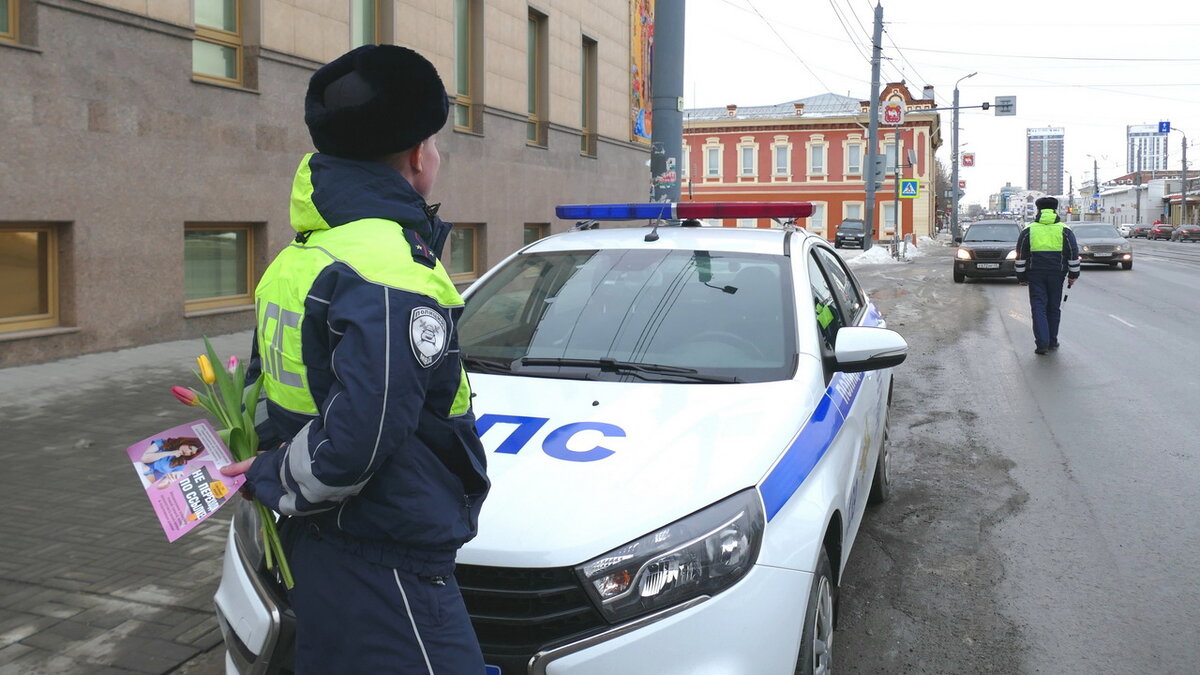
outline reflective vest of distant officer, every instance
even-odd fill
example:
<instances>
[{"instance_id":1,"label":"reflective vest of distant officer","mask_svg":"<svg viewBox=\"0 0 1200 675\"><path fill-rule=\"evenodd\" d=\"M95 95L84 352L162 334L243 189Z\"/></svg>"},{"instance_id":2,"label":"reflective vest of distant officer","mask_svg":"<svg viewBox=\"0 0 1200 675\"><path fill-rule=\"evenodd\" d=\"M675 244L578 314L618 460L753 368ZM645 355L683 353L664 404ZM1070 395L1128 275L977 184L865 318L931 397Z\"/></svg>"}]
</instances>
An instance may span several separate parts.
<instances>
[{"instance_id":1,"label":"reflective vest of distant officer","mask_svg":"<svg viewBox=\"0 0 1200 675\"><path fill-rule=\"evenodd\" d=\"M288 596L296 616L296 673L482 673L483 656L453 574L456 552L475 535L480 505L489 489L483 448L476 433L469 382L460 361L456 325L464 303L437 256L452 229L426 201L441 164L434 137L448 117L448 97L434 67L414 51L393 45L366 45L317 70L309 83L305 116L318 153L304 156L294 178L290 212L296 237L265 271L256 291L256 358L264 378L269 424L260 426L266 449L244 470L257 498L289 518L280 532L296 584Z\"/></svg>"},{"instance_id":2,"label":"reflective vest of distant officer","mask_svg":"<svg viewBox=\"0 0 1200 675\"><path fill-rule=\"evenodd\" d=\"M1018 281L1029 288L1032 325L1035 341L1035 353L1041 355L1059 348L1060 303L1064 278L1069 289L1081 275L1078 245L1073 232L1062 224L1056 212L1058 203L1054 197L1041 197L1035 203L1040 215L1030 224L1018 236L1015 267Z\"/></svg>"}]
</instances>

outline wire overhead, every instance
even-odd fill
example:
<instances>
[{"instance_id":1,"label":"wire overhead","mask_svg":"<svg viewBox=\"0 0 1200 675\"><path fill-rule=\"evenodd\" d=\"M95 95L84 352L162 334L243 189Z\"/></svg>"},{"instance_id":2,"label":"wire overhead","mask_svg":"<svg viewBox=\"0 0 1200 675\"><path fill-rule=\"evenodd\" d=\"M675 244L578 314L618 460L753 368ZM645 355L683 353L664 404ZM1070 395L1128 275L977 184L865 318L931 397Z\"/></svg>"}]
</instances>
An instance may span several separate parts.
<instances>
[{"instance_id":1,"label":"wire overhead","mask_svg":"<svg viewBox=\"0 0 1200 675\"><path fill-rule=\"evenodd\" d=\"M826 91L833 91L792 48L792 47L757 8L751 0L747 0L747 3L754 12L779 39L793 56L809 73L821 86Z\"/></svg>"}]
</instances>

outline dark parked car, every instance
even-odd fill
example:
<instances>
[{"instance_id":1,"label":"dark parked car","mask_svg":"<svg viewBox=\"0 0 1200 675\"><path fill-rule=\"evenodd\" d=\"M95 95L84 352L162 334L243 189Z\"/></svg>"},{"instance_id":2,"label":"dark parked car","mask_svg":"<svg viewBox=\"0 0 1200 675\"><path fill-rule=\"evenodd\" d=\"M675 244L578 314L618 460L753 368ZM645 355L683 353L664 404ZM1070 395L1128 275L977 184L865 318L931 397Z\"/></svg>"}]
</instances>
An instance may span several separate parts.
<instances>
[{"instance_id":1,"label":"dark parked car","mask_svg":"<svg viewBox=\"0 0 1200 675\"><path fill-rule=\"evenodd\" d=\"M1016 242L1022 226L1014 220L981 220L971 224L958 243L953 270L953 280L957 283L962 283L966 277L1015 277Z\"/></svg>"},{"instance_id":2,"label":"dark parked car","mask_svg":"<svg viewBox=\"0 0 1200 675\"><path fill-rule=\"evenodd\" d=\"M1070 226L1078 242L1081 262L1103 264L1115 267L1119 264L1125 271L1133 267L1133 244L1121 236L1116 226L1102 223L1077 223Z\"/></svg>"},{"instance_id":3,"label":"dark parked car","mask_svg":"<svg viewBox=\"0 0 1200 675\"><path fill-rule=\"evenodd\" d=\"M846 219L839 224L836 231L834 244L836 248L840 248L844 245L854 245L862 248L865 236L865 228L864 221L859 219Z\"/></svg>"},{"instance_id":4,"label":"dark parked car","mask_svg":"<svg viewBox=\"0 0 1200 675\"><path fill-rule=\"evenodd\" d=\"M1152 226L1144 224L1139 224L1134 226L1128 238L1144 238L1148 236L1149 231Z\"/></svg>"},{"instance_id":5,"label":"dark parked car","mask_svg":"<svg viewBox=\"0 0 1200 675\"><path fill-rule=\"evenodd\" d=\"M1185 241L1200 242L1200 226L1194 225L1184 225L1175 229L1171 235L1171 241Z\"/></svg>"},{"instance_id":6,"label":"dark parked car","mask_svg":"<svg viewBox=\"0 0 1200 675\"><path fill-rule=\"evenodd\" d=\"M1169 240L1174 229L1174 226L1170 224L1160 223L1151 226L1146 236L1148 240L1159 240L1157 239Z\"/></svg>"}]
</instances>

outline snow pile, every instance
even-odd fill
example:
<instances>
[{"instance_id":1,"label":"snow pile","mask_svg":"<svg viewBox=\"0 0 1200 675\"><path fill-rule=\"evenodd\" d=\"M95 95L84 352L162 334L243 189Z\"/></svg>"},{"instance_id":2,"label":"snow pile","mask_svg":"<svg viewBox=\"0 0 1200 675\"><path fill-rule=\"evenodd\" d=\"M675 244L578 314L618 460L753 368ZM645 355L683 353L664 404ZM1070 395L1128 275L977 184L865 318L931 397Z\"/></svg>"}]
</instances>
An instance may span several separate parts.
<instances>
[{"instance_id":1,"label":"snow pile","mask_svg":"<svg viewBox=\"0 0 1200 675\"><path fill-rule=\"evenodd\" d=\"M846 260L847 264L852 265L877 264L897 263L901 262L892 257L887 245L875 244L872 248Z\"/></svg>"}]
</instances>

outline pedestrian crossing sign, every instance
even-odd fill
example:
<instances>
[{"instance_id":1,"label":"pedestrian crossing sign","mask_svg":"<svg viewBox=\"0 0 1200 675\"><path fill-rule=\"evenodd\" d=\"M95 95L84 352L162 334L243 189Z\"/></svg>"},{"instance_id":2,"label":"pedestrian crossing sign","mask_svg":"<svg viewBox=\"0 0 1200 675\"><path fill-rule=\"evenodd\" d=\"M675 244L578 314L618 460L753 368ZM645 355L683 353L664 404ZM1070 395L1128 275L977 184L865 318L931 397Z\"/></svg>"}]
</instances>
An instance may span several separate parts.
<instances>
[{"instance_id":1,"label":"pedestrian crossing sign","mask_svg":"<svg viewBox=\"0 0 1200 675\"><path fill-rule=\"evenodd\" d=\"M902 179L900 186L900 197L905 198L916 198L919 196L918 183L918 179Z\"/></svg>"}]
</instances>

